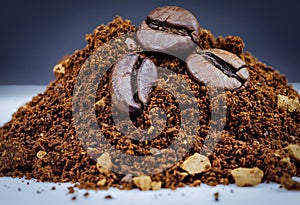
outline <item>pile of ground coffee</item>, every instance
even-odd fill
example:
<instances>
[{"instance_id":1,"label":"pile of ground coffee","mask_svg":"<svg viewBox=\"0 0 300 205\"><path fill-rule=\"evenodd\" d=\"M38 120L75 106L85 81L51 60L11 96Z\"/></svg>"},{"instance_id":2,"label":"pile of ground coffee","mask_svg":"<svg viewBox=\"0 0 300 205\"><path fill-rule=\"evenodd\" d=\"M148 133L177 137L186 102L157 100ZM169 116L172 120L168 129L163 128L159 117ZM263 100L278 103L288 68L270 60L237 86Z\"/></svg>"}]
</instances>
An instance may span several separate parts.
<instances>
[{"instance_id":1,"label":"pile of ground coffee","mask_svg":"<svg viewBox=\"0 0 300 205\"><path fill-rule=\"evenodd\" d=\"M300 113L298 108L291 109L293 102L297 106L299 95L288 83L287 79L277 71L259 61L248 52L243 52L244 44L240 38L232 36L215 38L207 29L201 29L199 45L202 49L217 48L234 53L246 62L251 78L248 86L242 91L226 91L227 112L225 126L217 145L212 152L208 154L208 165L200 172L194 172L186 166L190 163L203 157L194 154L206 149L202 145L209 128L210 114L210 101L207 95L207 88L191 79L186 72L186 65L175 58L167 58L162 55L149 57L158 65L167 68L177 73L188 82L194 92L201 114L199 131L192 147L186 157L164 171L148 176L138 176L124 175L102 169L86 150L85 148L98 150L96 145L89 141L84 147L75 132L72 110L73 91L76 78L84 62L95 50L114 38L136 30L130 21L116 17L110 24L97 27L92 34L86 36L87 45L84 49L75 51L73 55L64 57L54 69L57 78L49 85L44 93L38 95L25 105L19 108L10 121L0 128L0 176L35 178L40 181L61 182L69 182L76 183L79 188L106 189L110 187L117 187L121 189L130 189L138 187L143 190L165 188L173 189L187 185L196 186L202 183L211 185L235 183L238 179L233 176L232 171L238 168L257 168L263 173L261 182L270 181L281 183L282 179L289 179L293 176L300 176L300 168L298 147L300 143ZM99 125L109 142L127 154L142 155L158 152L168 146L178 131L179 118L176 100L167 92L158 88L154 90L150 102L149 109L158 105L162 107L169 113L166 126L158 138L140 143L115 132L116 128L111 117L109 82L109 76L110 70L107 71L99 84L95 101L95 109ZM130 52L130 48L121 44L108 46L99 62L103 64L115 62L117 57ZM150 124L146 114L134 122L138 126L146 127ZM88 121L90 116L82 116L82 121ZM91 82L96 78L90 75ZM279 106L279 102L287 103ZM285 185L290 188L295 185ZM112 51L118 50L117 54Z\"/></svg>"}]
</instances>

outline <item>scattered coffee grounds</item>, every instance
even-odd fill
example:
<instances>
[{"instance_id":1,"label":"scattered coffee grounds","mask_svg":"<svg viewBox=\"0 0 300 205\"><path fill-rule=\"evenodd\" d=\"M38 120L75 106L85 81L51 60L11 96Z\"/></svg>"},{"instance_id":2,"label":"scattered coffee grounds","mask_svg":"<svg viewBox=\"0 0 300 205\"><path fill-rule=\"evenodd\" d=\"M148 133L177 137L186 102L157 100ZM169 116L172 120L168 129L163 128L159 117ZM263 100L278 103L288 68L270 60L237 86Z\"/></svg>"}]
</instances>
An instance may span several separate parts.
<instances>
[{"instance_id":1,"label":"scattered coffee grounds","mask_svg":"<svg viewBox=\"0 0 300 205\"><path fill-rule=\"evenodd\" d=\"M214 195L214 199L215 201L219 201L219 192L215 192Z\"/></svg>"},{"instance_id":2,"label":"scattered coffee grounds","mask_svg":"<svg viewBox=\"0 0 300 205\"><path fill-rule=\"evenodd\" d=\"M75 191L74 187L68 187L68 192L69 194L73 194Z\"/></svg>"},{"instance_id":3,"label":"scattered coffee grounds","mask_svg":"<svg viewBox=\"0 0 300 205\"><path fill-rule=\"evenodd\" d=\"M54 186L50 189L52 190L56 190L56 187Z\"/></svg>"},{"instance_id":4,"label":"scattered coffee grounds","mask_svg":"<svg viewBox=\"0 0 300 205\"><path fill-rule=\"evenodd\" d=\"M74 201L78 198L75 196L74 196L70 199Z\"/></svg>"},{"instance_id":5,"label":"scattered coffee grounds","mask_svg":"<svg viewBox=\"0 0 300 205\"><path fill-rule=\"evenodd\" d=\"M103 198L108 199L112 199L114 198L110 195L107 195Z\"/></svg>"},{"instance_id":6,"label":"scattered coffee grounds","mask_svg":"<svg viewBox=\"0 0 300 205\"><path fill-rule=\"evenodd\" d=\"M17 110L10 121L0 128L0 176L35 178L39 181L62 182L73 182L78 188L97 189L106 189L113 187L128 189L139 188L143 190L166 188L174 189L186 186L198 186L202 183L211 185L236 183L231 171L240 168L259 169L259 181L255 180L255 184L262 182L274 182L281 183L288 189L293 186L288 178L281 178L286 175L300 177L299 151L300 139L300 129L299 94L288 84L288 80L277 71L261 62L248 52L244 52L244 42L238 36L216 37L209 31L196 25L193 29L200 38L192 38L193 43L197 43L204 52L195 55L194 61L206 59L210 69L220 72L219 64L229 65L223 59L229 53L236 55L247 67L243 73L228 73L226 84L226 92L216 100L226 98L227 109L226 113L225 126L222 132L215 132L210 136L222 136L213 138L217 143L213 150L208 149L210 145L203 145L211 124L218 124L210 119L210 109L216 105L209 100L207 87L196 78L191 77L194 69L187 70L187 64L173 56L142 53L143 57L150 59L156 65L171 70L187 82L195 96L200 115L199 123L193 145L185 157L162 172L143 176L117 173L109 170L114 162L125 163L126 159L117 159L105 152L101 155L100 145L95 138L96 134L91 131L89 140L84 146L78 137L80 130L75 132L72 110L73 89L80 70L85 61L98 48L104 49L103 55L94 61L100 65L108 65L117 61L120 57L130 53L136 45L129 39L121 38L127 33L138 30L129 21L117 16L111 23L97 27L92 34L86 35L87 46L81 50L76 50L72 55L64 57L54 68L56 78L43 93L33 97L31 101ZM155 139L140 141L131 139L119 132L112 118L110 83L111 69L107 69L100 81L95 82L96 77L90 73L85 73L93 84L99 84L94 102L98 124L106 139L117 149L130 155L160 155L178 135L180 124L180 111L177 100L168 92L157 87L152 89L150 97L145 94L145 99L138 99L142 102L149 102L142 115L137 115L141 108L140 104L132 113L133 124L144 129L151 127L149 113L152 108L161 107L166 113L167 117L164 130ZM176 33L178 41L191 41L185 37L191 34L185 30L164 27L167 33ZM156 31L159 22L163 23L163 19L155 20L155 12L143 25L152 32ZM170 159L159 159L148 166L155 166ZM81 115L82 122L89 122L91 115ZM118 36L120 40L111 44L104 44ZM132 103L130 94L123 99ZM145 42L150 39L143 40L145 36L140 36L138 40ZM69 193L74 193L74 188L69 186ZM206 156L201 155L202 151L206 151ZM148 133L155 132L153 127ZM112 199L108 194L105 199ZM218 193L214 198L218 201ZM117 90L123 88L117 85ZM193 61L188 65L195 65Z\"/></svg>"},{"instance_id":7,"label":"scattered coffee grounds","mask_svg":"<svg viewBox=\"0 0 300 205\"><path fill-rule=\"evenodd\" d=\"M89 193L87 192L86 193L85 192L83 196L85 197L88 197L89 195Z\"/></svg>"}]
</instances>

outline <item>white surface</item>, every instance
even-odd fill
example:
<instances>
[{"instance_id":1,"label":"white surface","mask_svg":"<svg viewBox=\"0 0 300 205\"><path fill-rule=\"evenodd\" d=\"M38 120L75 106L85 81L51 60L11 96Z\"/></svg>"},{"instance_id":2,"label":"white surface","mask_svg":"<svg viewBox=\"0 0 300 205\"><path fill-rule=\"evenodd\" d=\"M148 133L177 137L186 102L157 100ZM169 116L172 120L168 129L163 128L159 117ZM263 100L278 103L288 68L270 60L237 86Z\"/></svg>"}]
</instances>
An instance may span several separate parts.
<instances>
[{"instance_id":1,"label":"white surface","mask_svg":"<svg viewBox=\"0 0 300 205\"><path fill-rule=\"evenodd\" d=\"M245 205L270 204L271 205L299 205L300 196L300 192L288 191L284 189L279 189L279 184L261 184L255 187L249 187L237 188L235 185L211 187L203 184L199 187L187 187L174 190L165 189L157 191L150 191L144 192L137 190L124 191L116 189L111 189L106 191L76 190L74 194L68 194L68 187L72 184L61 184L61 185L50 183L38 183L31 180L27 186L27 180L6 178L0 178L0 204L15 205L19 204L26 205L57 205L62 204L99 205L103 204L116 205L124 204L129 205L166 205L170 204L175 205L197 205L212 204ZM214 201L214 193L219 191L219 202ZM111 195L114 199L105 199L105 195ZM88 197L83 196L86 192L90 193ZM76 195L76 199L74 202L71 198ZM50 190L55 185L56 190ZM19 187L22 191L17 191ZM37 191L41 192L38 195Z\"/></svg>"},{"instance_id":2,"label":"white surface","mask_svg":"<svg viewBox=\"0 0 300 205\"><path fill-rule=\"evenodd\" d=\"M239 188L234 185L211 187L203 184L199 187L190 187L180 188L174 191L165 189L157 191L153 191L143 192L138 190L124 191L114 189L110 189L106 191L76 190L74 194L68 194L68 188L72 184L66 183L61 185L53 183L39 183L33 180L15 179L4 177L0 179L0 205L32 205L75 204L85 205L117 204L115 205L124 204L133 205L137 204L150 205L164 205L169 204L192 205L213 204L244 205L265 204L280 205L284 204L289 205L300 205L300 192L288 191L284 189L280 189L278 184L261 184L255 187L247 187ZM28 101L39 92L42 92L47 86L0 86L0 126L11 118L11 114L16 111L18 107ZM214 193L219 191L219 202L214 201ZM105 195L111 195L114 199L105 199ZM293 85L300 91L300 83ZM86 192L90 193L88 197L83 196ZM76 195L76 199L74 202L71 198ZM50 190L54 185L57 190ZM299 181L300 178L294 178ZM22 189L19 192L18 188Z\"/></svg>"}]
</instances>

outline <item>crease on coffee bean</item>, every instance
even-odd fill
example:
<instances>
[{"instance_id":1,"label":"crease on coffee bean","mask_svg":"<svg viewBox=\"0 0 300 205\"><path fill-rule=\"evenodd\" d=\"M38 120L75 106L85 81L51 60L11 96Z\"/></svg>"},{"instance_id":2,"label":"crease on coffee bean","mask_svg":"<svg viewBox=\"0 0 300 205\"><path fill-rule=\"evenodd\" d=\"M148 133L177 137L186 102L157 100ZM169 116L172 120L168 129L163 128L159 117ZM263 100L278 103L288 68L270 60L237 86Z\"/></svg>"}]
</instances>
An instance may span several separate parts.
<instances>
[{"instance_id":1,"label":"crease on coffee bean","mask_svg":"<svg viewBox=\"0 0 300 205\"><path fill-rule=\"evenodd\" d=\"M164 29L164 31L169 33L176 34L184 36L190 36L193 40L192 35L193 30L190 30L184 27L176 26L173 25L173 27L168 25L167 19L168 21L169 15L165 20L161 22L161 21L149 19L147 16L147 19L145 21L148 26L152 29L156 30L160 30L160 27Z\"/></svg>"},{"instance_id":2,"label":"crease on coffee bean","mask_svg":"<svg viewBox=\"0 0 300 205\"><path fill-rule=\"evenodd\" d=\"M133 54L138 56L137 57L137 58L133 66L133 69L136 70L142 65L144 58L138 54Z\"/></svg>"},{"instance_id":3,"label":"crease on coffee bean","mask_svg":"<svg viewBox=\"0 0 300 205\"><path fill-rule=\"evenodd\" d=\"M247 67L246 63L238 68L236 68L229 63L224 60L218 56L211 52L205 51L199 53L204 56L205 59L211 63L216 67L222 71L223 73L229 77L231 77L236 78L240 83L241 81L241 86L238 88L236 89L239 89L244 86L247 81L236 74L236 72L237 72L243 68Z\"/></svg>"}]
</instances>

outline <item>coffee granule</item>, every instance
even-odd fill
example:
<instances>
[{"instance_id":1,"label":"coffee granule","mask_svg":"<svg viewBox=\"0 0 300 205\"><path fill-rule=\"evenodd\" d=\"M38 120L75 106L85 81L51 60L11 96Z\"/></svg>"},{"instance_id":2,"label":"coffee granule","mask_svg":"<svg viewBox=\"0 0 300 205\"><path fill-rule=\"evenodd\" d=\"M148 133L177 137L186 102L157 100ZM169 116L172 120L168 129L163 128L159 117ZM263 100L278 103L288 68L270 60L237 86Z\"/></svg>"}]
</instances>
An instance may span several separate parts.
<instances>
[{"instance_id":1,"label":"coffee granule","mask_svg":"<svg viewBox=\"0 0 300 205\"><path fill-rule=\"evenodd\" d=\"M110 195L107 195L103 198L108 199L112 199L114 198Z\"/></svg>"},{"instance_id":2,"label":"coffee granule","mask_svg":"<svg viewBox=\"0 0 300 205\"><path fill-rule=\"evenodd\" d=\"M237 36L219 37L214 37L210 31L202 28L199 45L202 49L216 48L226 50L239 56L247 64L251 79L249 84L242 92L230 91L225 92L227 106L226 123L220 139L212 152L207 147L203 147L203 143L208 132L210 119L210 101L207 95L207 88L191 79L186 71L186 65L181 61L175 58L153 55L149 56L156 65L169 69L181 76L188 83L195 95L201 116L199 120L200 126L193 145L186 157L164 171L150 176L152 181L162 182L160 187L174 189L185 186L199 186L202 182L211 185L235 183L231 171L240 167L249 168L257 167L264 172L262 183L271 181L280 183L282 176L300 176L300 166L296 159L290 157L290 163L281 160L290 156L284 148L291 144L300 146L300 113L297 109L288 111L277 106L278 96L285 96L290 99L299 99L299 95L279 72L259 61L248 52L244 52L244 42ZM112 46L104 44L114 38L136 30L129 20L116 17L110 24L97 27L92 34L86 35L87 46L81 50L76 50L72 55L64 57L55 67L54 72L57 78L50 83L45 92L34 97L25 105L21 107L13 114L12 119L0 128L0 176L34 178L39 181L62 182L69 182L78 184L77 188L100 189L107 189L111 187L116 187L122 189L130 189L137 188L133 181L121 180L126 176L108 170L103 172L97 166L97 161L87 153L75 132L72 115L72 107L73 91L76 78L85 60L98 48L103 46L106 51L98 63L103 65L115 62L118 57L131 52L124 42L116 42ZM154 89L146 112L157 105L164 108L168 116L166 127L158 137L145 143L132 140L119 132L115 132L116 128L111 117L110 93L108 88L110 69L104 75L99 83L95 103L99 102L95 107L98 122L108 141L118 149L126 153L136 155L144 155L151 154L150 150L163 151L177 134L180 121L178 104L171 94L158 88ZM188 158L201 151L207 151L207 156L211 165L201 173L190 174L184 171L180 165ZM139 118L133 123L142 128L149 126L146 113L143 117ZM88 148L97 150L94 142L90 140ZM82 116L82 121L88 122L91 116ZM42 157L36 157L40 149L45 152ZM74 193L74 188L70 187L68 193ZM96 76L89 76L93 83ZM112 156L111 160L122 162ZM98 183L101 179L106 179L104 183ZM106 199L112 198L109 194ZM166 159L161 159L162 164ZM90 136L96 136L94 132ZM217 136L221 133L213 133ZM76 199L75 195L72 200Z\"/></svg>"},{"instance_id":3,"label":"coffee granule","mask_svg":"<svg viewBox=\"0 0 300 205\"><path fill-rule=\"evenodd\" d=\"M219 201L219 192L215 192L214 195L214 199L215 201Z\"/></svg>"},{"instance_id":4,"label":"coffee granule","mask_svg":"<svg viewBox=\"0 0 300 205\"><path fill-rule=\"evenodd\" d=\"M68 193L71 194L75 192L74 187L68 187Z\"/></svg>"}]
</instances>

